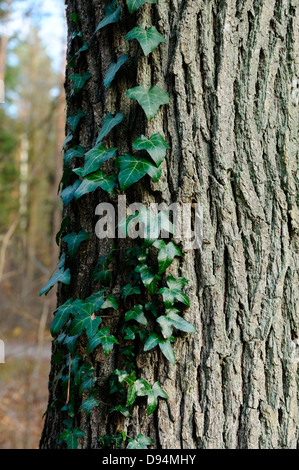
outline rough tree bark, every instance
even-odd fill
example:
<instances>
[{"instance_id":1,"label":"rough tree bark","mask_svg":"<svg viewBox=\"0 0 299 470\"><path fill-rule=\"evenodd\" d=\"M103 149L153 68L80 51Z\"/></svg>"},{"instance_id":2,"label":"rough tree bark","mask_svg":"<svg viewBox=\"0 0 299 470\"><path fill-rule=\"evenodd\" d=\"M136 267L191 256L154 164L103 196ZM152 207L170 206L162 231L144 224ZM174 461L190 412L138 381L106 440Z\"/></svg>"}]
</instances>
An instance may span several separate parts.
<instances>
[{"instance_id":1,"label":"rough tree bark","mask_svg":"<svg viewBox=\"0 0 299 470\"><path fill-rule=\"evenodd\" d=\"M204 212L204 237L202 250L185 251L184 256L170 271L188 278L191 306L185 317L196 326L198 333L179 337L175 344L176 366L169 364L158 352L139 354L136 361L141 375L151 383L158 379L170 397L168 401L162 401L153 416L147 417L145 406L136 407L128 434L144 433L152 438L155 448L195 449L200 448L296 448L298 444L298 375L299 326L296 304L298 297L298 220L296 216L296 195L295 176L298 145L298 0L158 0L158 6L147 4L134 15L126 14L119 23L91 36L103 15L103 2L95 0L74 0L67 5L70 58L74 52L70 39L75 26L71 19L71 13L78 13L81 32L90 49L77 70L89 70L93 75L80 98L68 105L68 114L72 114L79 105L87 114L78 134L78 141L87 151L93 145L106 113L121 111L126 117L126 125L112 132L109 144L120 147L120 154L131 149L130 144L141 132L150 135L161 130L171 147L163 167L161 181L133 185L127 192L130 201L200 202ZM72 285L59 287L58 300L60 305L71 296L85 298L93 292L90 274L100 255L108 251L110 243L102 244L94 236L81 251L79 259L71 264ZM137 85L149 86L157 84L170 93L171 105L163 107L153 121L146 123L142 109L125 97L125 90ZM96 205L107 197L99 192L73 202L64 212L72 218L69 231L82 229L94 234ZM88 420L79 414L76 421L87 434L79 446L83 448L98 448L98 436L113 430L113 422L107 418L107 408L103 405L95 408ZM143 26L155 25L167 40L149 58L142 55L135 41L125 42L124 35L138 23ZM60 412L53 408L47 413L41 448L59 447L58 437L62 429ZM102 400L109 400L104 382L117 365L117 351L106 359L100 351L95 360ZM128 52L131 57L109 92L103 86L103 78L109 66L122 52ZM54 384L57 367L53 362L50 380L50 403L54 401L56 390ZM122 270L116 270L114 277L115 293L124 282ZM116 329L118 320L106 321ZM67 80L67 97L71 87Z\"/></svg>"}]
</instances>

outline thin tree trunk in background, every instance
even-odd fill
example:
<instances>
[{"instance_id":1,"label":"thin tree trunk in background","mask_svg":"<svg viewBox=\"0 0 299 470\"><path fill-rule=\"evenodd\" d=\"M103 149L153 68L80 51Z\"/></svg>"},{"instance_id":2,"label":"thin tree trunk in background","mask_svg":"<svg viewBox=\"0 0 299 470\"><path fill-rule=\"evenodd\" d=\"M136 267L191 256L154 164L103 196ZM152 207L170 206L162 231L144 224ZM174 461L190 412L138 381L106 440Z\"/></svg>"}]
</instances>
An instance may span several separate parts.
<instances>
[{"instance_id":1,"label":"thin tree trunk in background","mask_svg":"<svg viewBox=\"0 0 299 470\"><path fill-rule=\"evenodd\" d=\"M134 15L126 14L119 24L106 28L92 37L98 23L103 17L103 2L74 0L68 3L67 15L70 39L75 27L70 15L77 12L83 37L89 45L89 51L80 63L80 72L90 71L93 76L81 95L68 106L68 116L81 107L87 115L79 133L78 142L88 151L94 143L106 112L122 111L127 119L127 126L112 133L108 143L119 148L120 156L130 149L131 142L142 133L148 136L161 131L172 148L162 168L162 177L158 183L149 182L135 185L127 192L128 201L200 202L204 212L204 237L202 250L186 251L171 272L190 279L188 294L192 302L185 318L197 327L198 334L179 337L175 342L176 366L170 365L158 352L138 354L136 360L140 375L151 383L159 379L170 400L160 402L157 412L148 417L145 406L136 407L127 433L134 436L140 433L150 436L156 448L194 449L199 448L296 448L298 444L298 394L299 324L296 309L298 302L298 220L296 216L296 198L295 175L298 152L298 12L295 0L159 0L157 6L147 4ZM95 238L95 208L103 194L99 192L73 202L63 212L72 219L68 231L86 230L93 235L86 249L80 251L79 263L71 263L72 285L59 287L59 305L71 297L85 298L92 293L91 273L100 256L106 253L110 247ZM153 121L146 123L141 108L125 97L125 90L137 85L149 86L157 84L170 93L170 105L164 107ZM116 430L105 406L101 405L93 410L89 419L83 414L76 415L76 424L87 433L81 444L85 448L98 448L98 437ZM143 57L135 41L125 42L125 34L136 25L136 18L141 26L155 25L167 40L150 57ZM60 411L53 406L47 414L41 444L41 448L57 448L63 427ZM118 356L116 352L104 359L100 354L95 357L101 400L110 403L105 381L118 365ZM123 51L131 53L131 61L110 90L103 88L103 78L109 66ZM60 368L53 361L50 379L50 405L54 402L57 391L55 380ZM126 282L119 267L114 274L115 293ZM117 327L117 319L106 321L105 326ZM121 267L121 256L114 266ZM67 98L71 91L68 81Z\"/></svg>"}]
</instances>

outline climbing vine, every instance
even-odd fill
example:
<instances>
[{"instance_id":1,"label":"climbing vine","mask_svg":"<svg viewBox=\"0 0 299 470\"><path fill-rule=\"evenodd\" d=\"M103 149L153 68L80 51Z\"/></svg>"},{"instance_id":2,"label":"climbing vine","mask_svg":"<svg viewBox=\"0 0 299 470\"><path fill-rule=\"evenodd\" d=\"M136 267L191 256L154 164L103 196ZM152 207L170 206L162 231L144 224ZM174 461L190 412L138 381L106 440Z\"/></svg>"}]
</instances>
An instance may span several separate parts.
<instances>
[{"instance_id":1,"label":"climbing vine","mask_svg":"<svg viewBox=\"0 0 299 470\"><path fill-rule=\"evenodd\" d=\"M83 412L88 416L94 407L107 406L107 413L116 413L118 425L114 434L98 437L101 447L126 447L130 449L147 448L152 443L149 437L140 434L134 437L128 435L121 427L120 414L129 419L138 397L146 397L148 415L152 414L158 406L158 399L168 399L167 395L160 383L149 384L144 378L138 378L134 359L135 342L142 343L145 352L157 347L172 364L176 362L173 346L175 329L191 333L196 329L182 317L183 309L189 307L189 300L183 289L189 281L182 277L167 276L166 271L176 257L182 257L180 249L173 241L165 242L161 236L162 231L166 229L173 234L173 227L165 213L149 216L149 209L144 208L122 221L122 229L127 235L132 225L142 224L145 237L136 239L134 247L127 249L125 262L128 270L129 282L123 286L119 297L108 294L112 281L112 265L116 249L112 248L107 256L101 258L92 273L92 281L101 285L102 289L85 299L71 298L57 308L51 327L51 333L60 349L53 358L54 362L61 365L56 384L62 391L53 406L59 406L63 415L65 428L59 439L69 448L77 448L79 439L85 435L84 431L74 425L76 413ZM143 134L131 144L136 154L117 155L118 148L106 148L104 140L111 130L122 122L124 117L120 112L115 115L108 113L105 117L94 147L85 152L81 145L74 145L65 150L73 140L78 124L87 115L79 108L76 113L68 117L67 122L69 130L64 144L64 169L59 191L63 185L61 197L65 206L98 188L111 195L117 187L121 193L147 175L157 182L161 176L161 165L169 148L162 135L158 132L147 139ZM62 237L71 220L66 216L56 237L56 243L64 242L64 251L51 278L39 295L47 294L58 281L69 286L71 279L70 269L65 267L66 260L75 258L80 246L91 237L86 231L68 233ZM119 350L123 369L115 369L109 381L109 390L114 405L102 403L97 390L97 376L89 358L98 347L102 348L105 355L109 355L115 346ZM148 90L139 85L125 92L128 98L137 101L144 111L147 120L154 119L160 107L169 103L169 94L156 84ZM126 41L137 40L144 54L149 55L166 40L153 25L147 30L137 25L126 36ZM100 34L101 30L120 20L123 8L114 0L104 8L104 16L94 34ZM77 28L70 39L81 46L68 63L68 67L74 67L78 57L88 51L88 46L78 28L80 19L76 13L71 17ZM128 54L122 54L115 63L111 63L104 80L104 87L112 87L116 75L128 59ZM79 93L93 76L87 71L70 75L73 86L70 100ZM126 0L129 13L133 14L146 3L156 4L156 0ZM105 319L119 315L121 325L116 337L105 324ZM101 168L109 159L115 162L114 168L110 174ZM78 347L78 339L83 337L87 341L85 351ZM138 151L146 151L149 157L138 157ZM68 184L71 173L77 178L73 184ZM82 162L76 169L70 165L75 161Z\"/></svg>"}]
</instances>

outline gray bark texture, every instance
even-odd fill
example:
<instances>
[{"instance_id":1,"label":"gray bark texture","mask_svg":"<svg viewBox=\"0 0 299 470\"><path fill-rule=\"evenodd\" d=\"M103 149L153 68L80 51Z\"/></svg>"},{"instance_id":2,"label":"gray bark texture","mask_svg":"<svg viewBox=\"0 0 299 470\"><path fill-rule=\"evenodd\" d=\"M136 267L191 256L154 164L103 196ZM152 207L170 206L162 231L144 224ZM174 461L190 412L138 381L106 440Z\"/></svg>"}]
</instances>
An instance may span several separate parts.
<instances>
[{"instance_id":1,"label":"gray bark texture","mask_svg":"<svg viewBox=\"0 0 299 470\"><path fill-rule=\"evenodd\" d=\"M110 134L108 143L119 148L121 154L131 150L132 141L142 133L148 136L161 131L171 148L163 165L162 177L157 184L149 180L132 186L127 192L128 202L200 202L204 211L203 245L201 250L184 251L184 256L170 267L169 273L190 279L187 290L192 306L184 315L197 329L197 334L180 335L175 342L176 366L170 365L158 351L143 353L141 347L136 359L139 375L150 383L159 380L170 400L160 400L157 412L148 417L144 403L136 407L129 426L125 419L121 426L132 436L142 433L152 438L155 449L218 449L297 448L299 438L298 368L299 352L298 285L298 221L296 210L296 165L298 154L299 59L298 55L299 21L298 0L158 0L158 5L147 4L131 16L123 2L124 15L119 23L92 35L103 15L104 2L96 0L73 0L66 6L69 29L69 57L75 53L74 44L70 41L75 25L71 20L71 13L78 13L83 37L90 49L79 62L78 72L90 71L93 76L80 96L68 105L68 115L73 114L79 106L88 113L75 138L88 151L94 143L106 112L123 112L126 122ZM100 257L109 250L109 242L99 242L94 233L96 204L109 198L102 192L97 192L72 203L64 212L72 218L68 231L85 229L94 235L71 264L72 282L70 287L60 286L58 294L59 305L71 296L85 298L98 288L91 281L91 272ZM126 90L137 85L148 87L156 84L170 93L170 105L161 108L156 118L148 123L139 105L125 96ZM99 448L98 437L115 431L115 424L107 414L107 406L103 405L94 409L89 419L83 414L76 417L78 424L87 433L80 443L81 448ZM149 56L144 57L136 41L125 41L125 34L138 24L148 27L154 24L167 40ZM98 376L101 400L110 403L106 383L107 378L118 365L118 355L116 350L107 359L100 350L93 357ZM47 414L41 448L59 448L58 437L62 429L60 412L53 407ZM108 92L103 85L103 79L110 64L124 51L131 57ZM115 262L113 294L117 294L126 281L121 252ZM54 381L58 368L53 362L50 380L50 404L55 399ZM117 329L119 319L105 319L105 325ZM67 80L67 97L71 91Z\"/></svg>"}]
</instances>

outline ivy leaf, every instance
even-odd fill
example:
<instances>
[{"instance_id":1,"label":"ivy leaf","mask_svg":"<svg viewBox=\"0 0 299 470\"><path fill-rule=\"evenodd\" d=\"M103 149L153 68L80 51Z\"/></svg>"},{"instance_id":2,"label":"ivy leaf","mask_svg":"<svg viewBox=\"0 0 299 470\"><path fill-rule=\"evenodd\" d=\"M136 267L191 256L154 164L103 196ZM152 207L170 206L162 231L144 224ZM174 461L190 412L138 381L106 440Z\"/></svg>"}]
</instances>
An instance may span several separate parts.
<instances>
[{"instance_id":1,"label":"ivy leaf","mask_svg":"<svg viewBox=\"0 0 299 470\"><path fill-rule=\"evenodd\" d=\"M56 235L56 243L58 247L59 245L61 235L65 229L68 225L70 220L69 216L66 216L62 221L60 229Z\"/></svg>"},{"instance_id":2,"label":"ivy leaf","mask_svg":"<svg viewBox=\"0 0 299 470\"><path fill-rule=\"evenodd\" d=\"M101 309L106 309L111 308L115 310L117 310L119 306L119 305L114 296L108 295L105 301L101 307Z\"/></svg>"},{"instance_id":3,"label":"ivy leaf","mask_svg":"<svg viewBox=\"0 0 299 470\"><path fill-rule=\"evenodd\" d=\"M104 302L104 298L103 295L105 292L105 290L101 290L93 294L84 301L88 303L91 302L92 302L94 306L94 311L96 312L100 309Z\"/></svg>"},{"instance_id":4,"label":"ivy leaf","mask_svg":"<svg viewBox=\"0 0 299 470\"><path fill-rule=\"evenodd\" d=\"M81 183L74 195L75 199L78 199L87 193L95 191L99 187L111 195L113 194L113 191L116 185L116 175L112 175L108 176L102 171L98 171L94 173L87 176Z\"/></svg>"},{"instance_id":5,"label":"ivy leaf","mask_svg":"<svg viewBox=\"0 0 299 470\"><path fill-rule=\"evenodd\" d=\"M74 197L74 195L76 191L80 185L81 184L80 180L77 179L73 185L70 185L65 188L61 193L61 198L65 206L68 206Z\"/></svg>"},{"instance_id":6,"label":"ivy leaf","mask_svg":"<svg viewBox=\"0 0 299 470\"><path fill-rule=\"evenodd\" d=\"M121 405L116 405L118 406L111 407L109 411L109 413L115 412L116 411L121 413L122 414L127 418L131 417L130 416L130 413L128 409L125 406Z\"/></svg>"},{"instance_id":7,"label":"ivy leaf","mask_svg":"<svg viewBox=\"0 0 299 470\"><path fill-rule=\"evenodd\" d=\"M196 330L194 326L189 322L176 313L178 311L175 309L168 309L167 311L166 309L167 317L170 321L171 321L173 326L177 329L181 331L189 333L193 333L197 331Z\"/></svg>"},{"instance_id":8,"label":"ivy leaf","mask_svg":"<svg viewBox=\"0 0 299 470\"><path fill-rule=\"evenodd\" d=\"M67 124L68 122L71 126L72 131L75 132L76 129L81 119L86 116L86 113L79 109L77 113L77 114L69 116L67 120Z\"/></svg>"},{"instance_id":9,"label":"ivy leaf","mask_svg":"<svg viewBox=\"0 0 299 470\"><path fill-rule=\"evenodd\" d=\"M97 381L97 377L93 377L89 376L85 377L83 375L83 380L81 385L80 388L80 394L82 395L88 390L89 390L93 389L95 384Z\"/></svg>"},{"instance_id":10,"label":"ivy leaf","mask_svg":"<svg viewBox=\"0 0 299 470\"><path fill-rule=\"evenodd\" d=\"M73 428L75 429L68 429L63 432L60 436L59 439L66 442L68 449L77 449L78 447L78 439L84 436L85 436L86 433L78 428Z\"/></svg>"},{"instance_id":11,"label":"ivy leaf","mask_svg":"<svg viewBox=\"0 0 299 470\"><path fill-rule=\"evenodd\" d=\"M146 3L156 4L157 2L157 0L127 0L127 3L129 11L131 14L133 13L143 5Z\"/></svg>"},{"instance_id":12,"label":"ivy leaf","mask_svg":"<svg viewBox=\"0 0 299 470\"><path fill-rule=\"evenodd\" d=\"M139 434L136 440L134 439L129 439L129 443L127 447L127 449L148 449L148 446L152 445L152 442L150 438L141 434Z\"/></svg>"},{"instance_id":13,"label":"ivy leaf","mask_svg":"<svg viewBox=\"0 0 299 470\"><path fill-rule=\"evenodd\" d=\"M102 345L105 355L109 354L112 350L113 348L113 344L118 344L117 340L114 336L110 334L110 328L106 327L108 328L103 328L98 331L93 337L89 339L87 346L87 354L89 354L100 344Z\"/></svg>"},{"instance_id":14,"label":"ivy leaf","mask_svg":"<svg viewBox=\"0 0 299 470\"><path fill-rule=\"evenodd\" d=\"M98 330L100 323L101 325L102 319L94 315L94 303L85 303L77 309L76 308L77 314L74 318L71 323L68 331L71 336L80 335L85 328L87 335L89 338L93 337Z\"/></svg>"},{"instance_id":15,"label":"ivy leaf","mask_svg":"<svg viewBox=\"0 0 299 470\"><path fill-rule=\"evenodd\" d=\"M56 312L53 320L51 326L50 331L53 337L55 337L68 320L70 313L72 313L73 309L73 299L71 298L58 308Z\"/></svg>"},{"instance_id":16,"label":"ivy leaf","mask_svg":"<svg viewBox=\"0 0 299 470\"><path fill-rule=\"evenodd\" d=\"M160 340L159 336L155 333L151 333L148 338L146 342L145 343L144 347L144 351L148 351L152 349L158 345L160 341Z\"/></svg>"},{"instance_id":17,"label":"ivy leaf","mask_svg":"<svg viewBox=\"0 0 299 470\"><path fill-rule=\"evenodd\" d=\"M104 143L98 147L95 147L85 154L85 158L83 170L80 175L83 177L97 170L101 167L104 162L112 158L116 155L117 148L111 148L106 150Z\"/></svg>"},{"instance_id":18,"label":"ivy leaf","mask_svg":"<svg viewBox=\"0 0 299 470\"><path fill-rule=\"evenodd\" d=\"M174 278L171 274L167 279L168 288L163 288L158 291L158 294L162 294L164 304L166 308L172 307L176 300L182 303L188 307L190 307L190 303L187 295L183 293L181 289L188 283L188 280L184 278Z\"/></svg>"},{"instance_id":19,"label":"ivy leaf","mask_svg":"<svg viewBox=\"0 0 299 470\"><path fill-rule=\"evenodd\" d=\"M109 88L111 84L114 79L116 74L122 66L128 60L128 56L129 55L125 54L123 55L122 55L118 58L117 63L112 62L110 65L104 80L104 84L106 88Z\"/></svg>"},{"instance_id":20,"label":"ivy leaf","mask_svg":"<svg viewBox=\"0 0 299 470\"><path fill-rule=\"evenodd\" d=\"M160 397L168 400L168 396L165 391L163 391L159 382L155 382L151 390L142 390L140 391L144 393L142 394L147 396L147 413L148 415L152 414L155 410L158 404L158 398Z\"/></svg>"},{"instance_id":21,"label":"ivy leaf","mask_svg":"<svg viewBox=\"0 0 299 470\"><path fill-rule=\"evenodd\" d=\"M161 274L165 272L166 270L171 264L176 256L182 256L182 254L178 247L172 242L169 242L166 246L166 243L162 240L156 240L153 245L154 246L159 249L158 256L158 260L159 272L157 273Z\"/></svg>"},{"instance_id":22,"label":"ivy leaf","mask_svg":"<svg viewBox=\"0 0 299 470\"><path fill-rule=\"evenodd\" d=\"M92 76L92 74L88 72L86 72L82 75L78 74L74 74L70 76L70 78L74 83L74 89L75 93L77 93L82 89L85 84Z\"/></svg>"},{"instance_id":23,"label":"ivy leaf","mask_svg":"<svg viewBox=\"0 0 299 470\"><path fill-rule=\"evenodd\" d=\"M122 290L122 297L126 302L126 298L131 295L141 294L140 288L136 286L132 286L131 284L127 284Z\"/></svg>"},{"instance_id":24,"label":"ivy leaf","mask_svg":"<svg viewBox=\"0 0 299 470\"><path fill-rule=\"evenodd\" d=\"M65 152L64 159L64 164L65 166L69 164L71 161L73 157L83 157L84 155L84 150L82 146L75 146Z\"/></svg>"},{"instance_id":25,"label":"ivy leaf","mask_svg":"<svg viewBox=\"0 0 299 470\"><path fill-rule=\"evenodd\" d=\"M117 113L113 118L113 115L109 113L108 112L103 122L102 128L98 136L96 141L96 145L98 145L109 132L116 126L122 122L123 118L124 117L122 113Z\"/></svg>"},{"instance_id":26,"label":"ivy leaf","mask_svg":"<svg viewBox=\"0 0 299 470\"><path fill-rule=\"evenodd\" d=\"M115 23L119 21L121 14L121 6L116 7L116 0L113 0L111 4L107 5L104 9L105 16L103 20L99 23L95 32L96 34L96 32L109 24Z\"/></svg>"},{"instance_id":27,"label":"ivy leaf","mask_svg":"<svg viewBox=\"0 0 299 470\"><path fill-rule=\"evenodd\" d=\"M152 295L155 293L156 287L158 281L161 280L161 276L160 276L154 272L153 268L150 267L146 265L140 265L135 268L135 272L139 273L141 277L141 279L146 288L148 289L150 294Z\"/></svg>"},{"instance_id":28,"label":"ivy leaf","mask_svg":"<svg viewBox=\"0 0 299 470\"><path fill-rule=\"evenodd\" d=\"M155 26L153 26L146 30L140 26L137 26L128 33L125 38L127 40L137 39L145 55L146 56L155 50L161 42L165 42L164 36L158 32Z\"/></svg>"},{"instance_id":29,"label":"ivy leaf","mask_svg":"<svg viewBox=\"0 0 299 470\"><path fill-rule=\"evenodd\" d=\"M125 316L125 321L127 321L134 320L143 325L147 326L149 324L148 323L143 311L143 306L138 304L133 306L135 307L134 308L126 313Z\"/></svg>"},{"instance_id":30,"label":"ivy leaf","mask_svg":"<svg viewBox=\"0 0 299 470\"><path fill-rule=\"evenodd\" d=\"M168 104L170 100L169 94L167 93L158 86L154 85L156 86L151 87L148 92L141 86L138 86L127 91L126 95L130 98L138 101L139 105L143 108L148 120L152 120L157 113L161 105Z\"/></svg>"},{"instance_id":31,"label":"ivy leaf","mask_svg":"<svg viewBox=\"0 0 299 470\"><path fill-rule=\"evenodd\" d=\"M77 13L72 13L71 18L74 23L78 26L79 22L79 18Z\"/></svg>"},{"instance_id":32,"label":"ivy leaf","mask_svg":"<svg viewBox=\"0 0 299 470\"><path fill-rule=\"evenodd\" d=\"M62 148L63 151L64 149L69 142L73 139L73 134L69 133L67 134L69 135L67 135L63 145Z\"/></svg>"},{"instance_id":33,"label":"ivy leaf","mask_svg":"<svg viewBox=\"0 0 299 470\"><path fill-rule=\"evenodd\" d=\"M81 231L78 233L73 232L63 237L62 241L63 241L67 244L68 248L68 252L70 256L71 260L74 257L79 247L82 242L89 239L90 237L88 233L84 231Z\"/></svg>"},{"instance_id":34,"label":"ivy leaf","mask_svg":"<svg viewBox=\"0 0 299 470\"><path fill-rule=\"evenodd\" d=\"M163 315L159 317L158 316L157 321L160 325L163 337L166 339L169 339L172 335L173 330L173 326L172 322L167 316Z\"/></svg>"},{"instance_id":35,"label":"ivy leaf","mask_svg":"<svg viewBox=\"0 0 299 470\"><path fill-rule=\"evenodd\" d=\"M86 416L89 416L93 407L97 407L99 405L99 401L93 397L89 397L83 401L79 409L79 411L81 411L85 410L86 412Z\"/></svg>"},{"instance_id":36,"label":"ivy leaf","mask_svg":"<svg viewBox=\"0 0 299 470\"><path fill-rule=\"evenodd\" d=\"M78 337L78 335L72 336L68 336L68 335L64 337L64 344L66 345L68 349L71 354L75 354L76 349L76 345Z\"/></svg>"},{"instance_id":37,"label":"ivy leaf","mask_svg":"<svg viewBox=\"0 0 299 470\"><path fill-rule=\"evenodd\" d=\"M153 178L156 183L161 175L161 170L151 163L143 158L139 159L129 154L127 154L118 158L118 162L120 166L120 171L118 177L121 189L121 190L125 190L133 184L138 181L147 174Z\"/></svg>"},{"instance_id":38,"label":"ivy leaf","mask_svg":"<svg viewBox=\"0 0 299 470\"><path fill-rule=\"evenodd\" d=\"M64 270L64 268L62 268L55 272L52 277L48 282L45 287L41 290L39 295L47 294L51 289L57 282L61 282L64 284L69 285L70 283L71 278L70 269Z\"/></svg>"},{"instance_id":39,"label":"ivy leaf","mask_svg":"<svg viewBox=\"0 0 299 470\"><path fill-rule=\"evenodd\" d=\"M166 155L166 150L170 148L170 147L165 141L161 134L158 133L153 135L149 140L143 135L137 138L133 143L133 148L136 150L146 150L155 162L157 166L160 166L164 159Z\"/></svg>"},{"instance_id":40,"label":"ivy leaf","mask_svg":"<svg viewBox=\"0 0 299 470\"><path fill-rule=\"evenodd\" d=\"M160 340L159 342L159 346L161 351L166 358L174 365L176 364L176 360L175 357L174 352L169 339L164 339L166 340Z\"/></svg>"}]
</instances>

